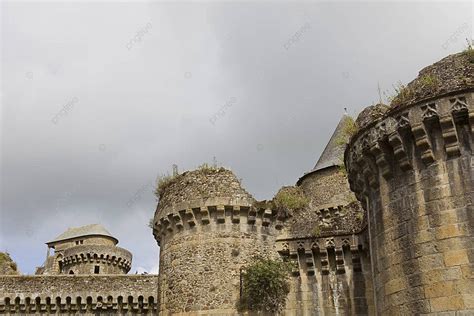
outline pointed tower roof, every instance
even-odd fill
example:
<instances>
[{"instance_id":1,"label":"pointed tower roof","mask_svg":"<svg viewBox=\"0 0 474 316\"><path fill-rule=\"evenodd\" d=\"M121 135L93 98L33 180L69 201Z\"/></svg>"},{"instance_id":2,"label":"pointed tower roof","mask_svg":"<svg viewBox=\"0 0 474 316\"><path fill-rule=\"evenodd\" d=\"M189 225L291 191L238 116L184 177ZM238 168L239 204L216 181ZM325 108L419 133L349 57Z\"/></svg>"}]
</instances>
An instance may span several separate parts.
<instances>
[{"instance_id":1,"label":"pointed tower roof","mask_svg":"<svg viewBox=\"0 0 474 316\"><path fill-rule=\"evenodd\" d=\"M344 114L340 120L337 126L325 148L313 169L305 174L297 181L298 185L305 176L315 172L329 167L338 166L343 164L342 156L343 157L346 146L349 136L347 129L348 124L352 124L353 119L348 115Z\"/></svg>"},{"instance_id":2,"label":"pointed tower roof","mask_svg":"<svg viewBox=\"0 0 474 316\"><path fill-rule=\"evenodd\" d=\"M68 228L65 232L61 234L51 241L47 242L47 244L51 244L62 241L75 238L94 235L97 235L109 237L115 240L116 244L119 241L109 233L102 225L98 224L92 224L84 226Z\"/></svg>"},{"instance_id":3,"label":"pointed tower roof","mask_svg":"<svg viewBox=\"0 0 474 316\"><path fill-rule=\"evenodd\" d=\"M346 114L344 114L337 126L324 150L312 171L316 171L322 169L332 166L338 166L343 163L342 158L349 136L346 129L348 124L351 124L352 118Z\"/></svg>"}]
</instances>

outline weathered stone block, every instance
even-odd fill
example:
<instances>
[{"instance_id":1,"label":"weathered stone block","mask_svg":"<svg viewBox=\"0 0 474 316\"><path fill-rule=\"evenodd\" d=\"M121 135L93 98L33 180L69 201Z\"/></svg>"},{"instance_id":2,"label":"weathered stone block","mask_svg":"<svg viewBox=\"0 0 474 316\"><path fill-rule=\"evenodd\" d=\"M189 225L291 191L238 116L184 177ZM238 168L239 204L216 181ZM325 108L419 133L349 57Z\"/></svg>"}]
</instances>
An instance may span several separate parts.
<instances>
[{"instance_id":1,"label":"weathered stone block","mask_svg":"<svg viewBox=\"0 0 474 316\"><path fill-rule=\"evenodd\" d=\"M453 311L461 310L465 308L463 297L460 295L456 295L452 296L446 296L435 298L430 298L431 310L433 312L448 311L452 310Z\"/></svg>"},{"instance_id":2,"label":"weathered stone block","mask_svg":"<svg viewBox=\"0 0 474 316\"><path fill-rule=\"evenodd\" d=\"M459 265L469 264L469 260L467 252L467 250L463 249L459 250L457 250L451 251L444 253L444 261L446 266L448 267L452 266Z\"/></svg>"},{"instance_id":3,"label":"weathered stone block","mask_svg":"<svg viewBox=\"0 0 474 316\"><path fill-rule=\"evenodd\" d=\"M389 295L395 293L404 289L406 289L407 285L407 281L406 278L402 277L400 278L399 278L391 280L385 284L385 291L386 295Z\"/></svg>"},{"instance_id":4,"label":"weathered stone block","mask_svg":"<svg viewBox=\"0 0 474 316\"><path fill-rule=\"evenodd\" d=\"M428 298L438 297L445 296L450 296L455 294L455 287L453 282L451 281L445 281L443 282L435 283L425 286L425 296Z\"/></svg>"}]
</instances>

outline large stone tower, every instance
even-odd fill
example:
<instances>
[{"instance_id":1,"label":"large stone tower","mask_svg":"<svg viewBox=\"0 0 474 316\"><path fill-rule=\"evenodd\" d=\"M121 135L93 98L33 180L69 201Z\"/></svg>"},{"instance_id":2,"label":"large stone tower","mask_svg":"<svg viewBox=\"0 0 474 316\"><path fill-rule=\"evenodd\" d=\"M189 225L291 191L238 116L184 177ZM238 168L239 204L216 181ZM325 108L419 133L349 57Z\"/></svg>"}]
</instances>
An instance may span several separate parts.
<instances>
[{"instance_id":1,"label":"large stone tower","mask_svg":"<svg viewBox=\"0 0 474 316\"><path fill-rule=\"evenodd\" d=\"M231 171L221 168L206 168L176 175L168 184L161 189L159 200L154 219L154 235L160 247L159 299L161 315L195 315L200 312L208 314L231 315L236 314L236 304L239 298L240 286L240 270L254 255L277 256L275 249L275 236L281 225L270 210L260 209L254 206L255 200L240 185L238 180Z\"/></svg>"},{"instance_id":2,"label":"large stone tower","mask_svg":"<svg viewBox=\"0 0 474 316\"><path fill-rule=\"evenodd\" d=\"M377 312L381 315L401 315L434 314L447 311L458 311L459 315L474 315L474 285L473 281L474 247L473 233L474 227L473 209L474 171L473 151L474 147L474 89L472 56L467 52L449 56L421 71L418 77L406 87L402 87L389 108L374 106L367 108L358 118L359 130L352 139L344 155L351 188L368 213L369 234L374 273Z\"/></svg>"},{"instance_id":3,"label":"large stone tower","mask_svg":"<svg viewBox=\"0 0 474 316\"><path fill-rule=\"evenodd\" d=\"M54 275L61 274L125 274L131 269L132 254L124 248L117 247L118 240L114 237L100 224L93 224L84 226L71 228L51 241L47 242L48 250L47 257L44 266L37 269L36 274ZM54 253L50 254L50 249L54 249Z\"/></svg>"}]
</instances>

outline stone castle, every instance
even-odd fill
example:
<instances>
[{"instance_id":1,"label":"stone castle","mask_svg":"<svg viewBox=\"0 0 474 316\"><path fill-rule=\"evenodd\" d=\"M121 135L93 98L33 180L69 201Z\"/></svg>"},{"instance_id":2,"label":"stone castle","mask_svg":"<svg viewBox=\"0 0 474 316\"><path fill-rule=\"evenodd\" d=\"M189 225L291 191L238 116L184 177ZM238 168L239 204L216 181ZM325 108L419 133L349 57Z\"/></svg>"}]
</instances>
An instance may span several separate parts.
<instances>
[{"instance_id":1,"label":"stone castle","mask_svg":"<svg viewBox=\"0 0 474 316\"><path fill-rule=\"evenodd\" d=\"M471 158L474 147L474 58L471 50L445 58L421 71L418 77L406 86L402 86L389 105L379 104L368 107L361 112L355 122L348 116L343 116L330 140L313 169L298 179L295 187L283 187L272 201L256 201L241 185L240 181L230 170L206 166L165 179L157 188L159 199L152 225L154 236L160 248L160 275L127 275L132 260L130 252L116 246L118 241L99 225L70 229L47 244L55 254L48 253L44 266L37 269L37 276L0 276L0 314L148 314L171 315L239 315L237 304L242 288L242 270L256 255L294 263L290 278L290 289L282 315L474 315L474 255L472 197L474 186L474 163ZM277 196L300 191L306 202L304 206L282 211Z\"/></svg>"}]
</instances>

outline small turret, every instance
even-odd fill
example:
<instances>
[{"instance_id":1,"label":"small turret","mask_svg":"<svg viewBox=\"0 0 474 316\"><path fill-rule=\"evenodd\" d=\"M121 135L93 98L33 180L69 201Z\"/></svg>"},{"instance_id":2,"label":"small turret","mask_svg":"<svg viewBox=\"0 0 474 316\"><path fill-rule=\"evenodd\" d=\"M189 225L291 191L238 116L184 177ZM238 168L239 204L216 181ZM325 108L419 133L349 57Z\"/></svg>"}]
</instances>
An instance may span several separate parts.
<instances>
[{"instance_id":1,"label":"small turret","mask_svg":"<svg viewBox=\"0 0 474 316\"><path fill-rule=\"evenodd\" d=\"M125 274L131 269L132 255L129 251L116 246L119 241L114 237L100 224L93 224L80 227L71 228L54 239L46 243L48 247L48 253L44 266L37 268L36 274L44 274L48 275L63 274ZM50 249L54 249L54 254L50 254Z\"/></svg>"}]
</instances>

